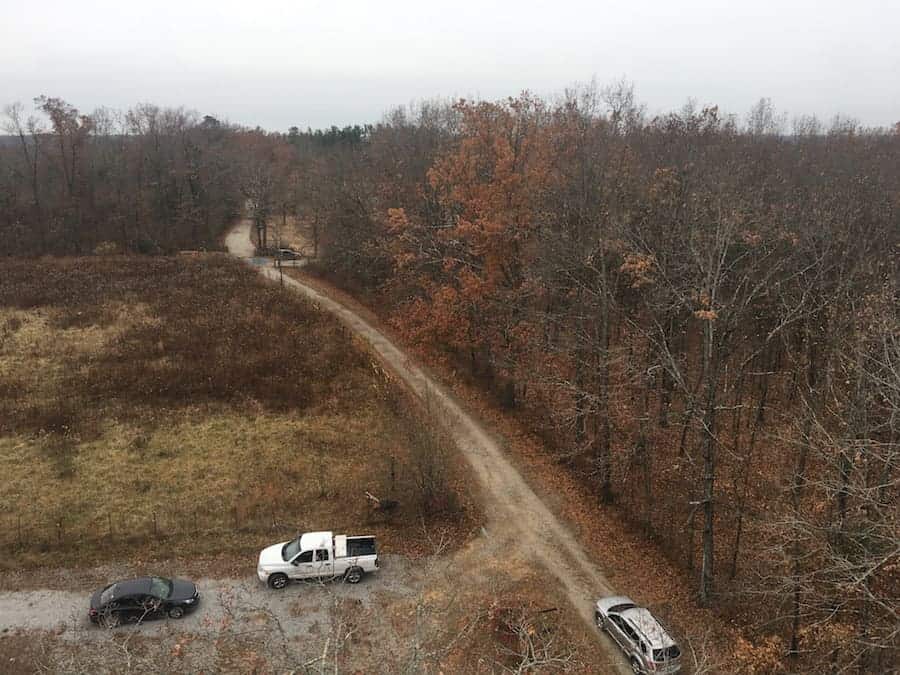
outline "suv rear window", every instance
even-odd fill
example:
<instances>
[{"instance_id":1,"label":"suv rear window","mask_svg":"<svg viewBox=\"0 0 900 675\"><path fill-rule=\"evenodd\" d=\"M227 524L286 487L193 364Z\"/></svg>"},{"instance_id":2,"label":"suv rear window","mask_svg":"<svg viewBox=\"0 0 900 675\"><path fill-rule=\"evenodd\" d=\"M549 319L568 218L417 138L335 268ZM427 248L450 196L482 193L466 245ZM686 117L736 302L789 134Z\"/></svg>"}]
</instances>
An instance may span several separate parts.
<instances>
[{"instance_id":1,"label":"suv rear window","mask_svg":"<svg viewBox=\"0 0 900 675\"><path fill-rule=\"evenodd\" d=\"M680 650L675 644L665 649L653 649L653 659L657 662L662 662L679 658L680 654Z\"/></svg>"}]
</instances>

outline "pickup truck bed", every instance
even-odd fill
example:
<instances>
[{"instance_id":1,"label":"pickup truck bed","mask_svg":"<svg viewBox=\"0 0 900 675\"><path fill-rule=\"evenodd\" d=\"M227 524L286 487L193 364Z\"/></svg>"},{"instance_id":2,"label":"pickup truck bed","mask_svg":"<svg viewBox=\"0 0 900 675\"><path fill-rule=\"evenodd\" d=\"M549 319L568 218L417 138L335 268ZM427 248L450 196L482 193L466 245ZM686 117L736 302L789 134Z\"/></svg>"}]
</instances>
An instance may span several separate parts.
<instances>
[{"instance_id":1,"label":"pickup truck bed","mask_svg":"<svg viewBox=\"0 0 900 675\"><path fill-rule=\"evenodd\" d=\"M345 537L346 541L345 549L342 553L339 540L342 538L340 536L336 538L336 549L335 553L336 557L355 557L372 555L376 555L376 546L375 537L362 536L358 537Z\"/></svg>"}]
</instances>

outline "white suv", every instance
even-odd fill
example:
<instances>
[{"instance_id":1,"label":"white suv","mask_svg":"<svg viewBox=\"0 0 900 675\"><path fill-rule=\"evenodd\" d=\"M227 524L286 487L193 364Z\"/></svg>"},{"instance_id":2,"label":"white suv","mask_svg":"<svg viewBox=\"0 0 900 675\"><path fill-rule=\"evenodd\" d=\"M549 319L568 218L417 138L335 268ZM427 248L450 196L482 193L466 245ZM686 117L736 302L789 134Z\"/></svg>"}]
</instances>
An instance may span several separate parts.
<instances>
[{"instance_id":1,"label":"white suv","mask_svg":"<svg viewBox=\"0 0 900 675\"><path fill-rule=\"evenodd\" d=\"M658 674L669 675L679 672L681 652L676 643L659 622L647 609L638 607L630 598L623 596L599 598L595 606L595 619L598 627L606 631L623 649L635 674Z\"/></svg>"}]
</instances>

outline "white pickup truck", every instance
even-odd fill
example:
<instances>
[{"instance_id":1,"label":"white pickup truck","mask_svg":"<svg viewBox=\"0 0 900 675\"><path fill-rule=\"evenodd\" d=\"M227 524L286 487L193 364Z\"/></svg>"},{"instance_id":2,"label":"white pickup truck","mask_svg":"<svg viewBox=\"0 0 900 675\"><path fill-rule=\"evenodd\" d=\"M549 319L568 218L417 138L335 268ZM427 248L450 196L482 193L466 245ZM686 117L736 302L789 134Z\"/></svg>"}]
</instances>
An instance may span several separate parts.
<instances>
[{"instance_id":1,"label":"white pickup truck","mask_svg":"<svg viewBox=\"0 0 900 675\"><path fill-rule=\"evenodd\" d=\"M283 589L291 579L342 578L349 583L358 583L364 574L377 571L379 564L374 536L360 536L334 535L329 531L305 533L290 541L272 545L262 550L259 556L257 571L259 579L275 589Z\"/></svg>"}]
</instances>

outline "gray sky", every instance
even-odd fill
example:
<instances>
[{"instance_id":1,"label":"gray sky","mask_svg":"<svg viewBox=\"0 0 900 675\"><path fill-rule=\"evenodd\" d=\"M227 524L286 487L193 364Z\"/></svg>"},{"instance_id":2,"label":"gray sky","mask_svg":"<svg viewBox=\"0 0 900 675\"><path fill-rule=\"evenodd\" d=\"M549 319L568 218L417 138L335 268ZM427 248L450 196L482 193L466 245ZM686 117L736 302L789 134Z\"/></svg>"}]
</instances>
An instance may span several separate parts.
<instances>
[{"instance_id":1,"label":"gray sky","mask_svg":"<svg viewBox=\"0 0 900 675\"><path fill-rule=\"evenodd\" d=\"M814 113L826 120L839 111L872 126L900 122L900 0L596 0L592 2L456 0L444 3L401 0L357 1L197 0L130 2L126 0L53 0L27 4L19 0L0 0L0 104L44 94L62 97L86 112L101 104L122 109L139 101L185 106L241 124L272 129L377 121L389 107L425 98L466 96L490 99L514 95L524 89L550 96L577 82L630 79L651 114L680 107L689 96L743 116L760 96L770 97L778 110L791 114Z\"/></svg>"}]
</instances>

